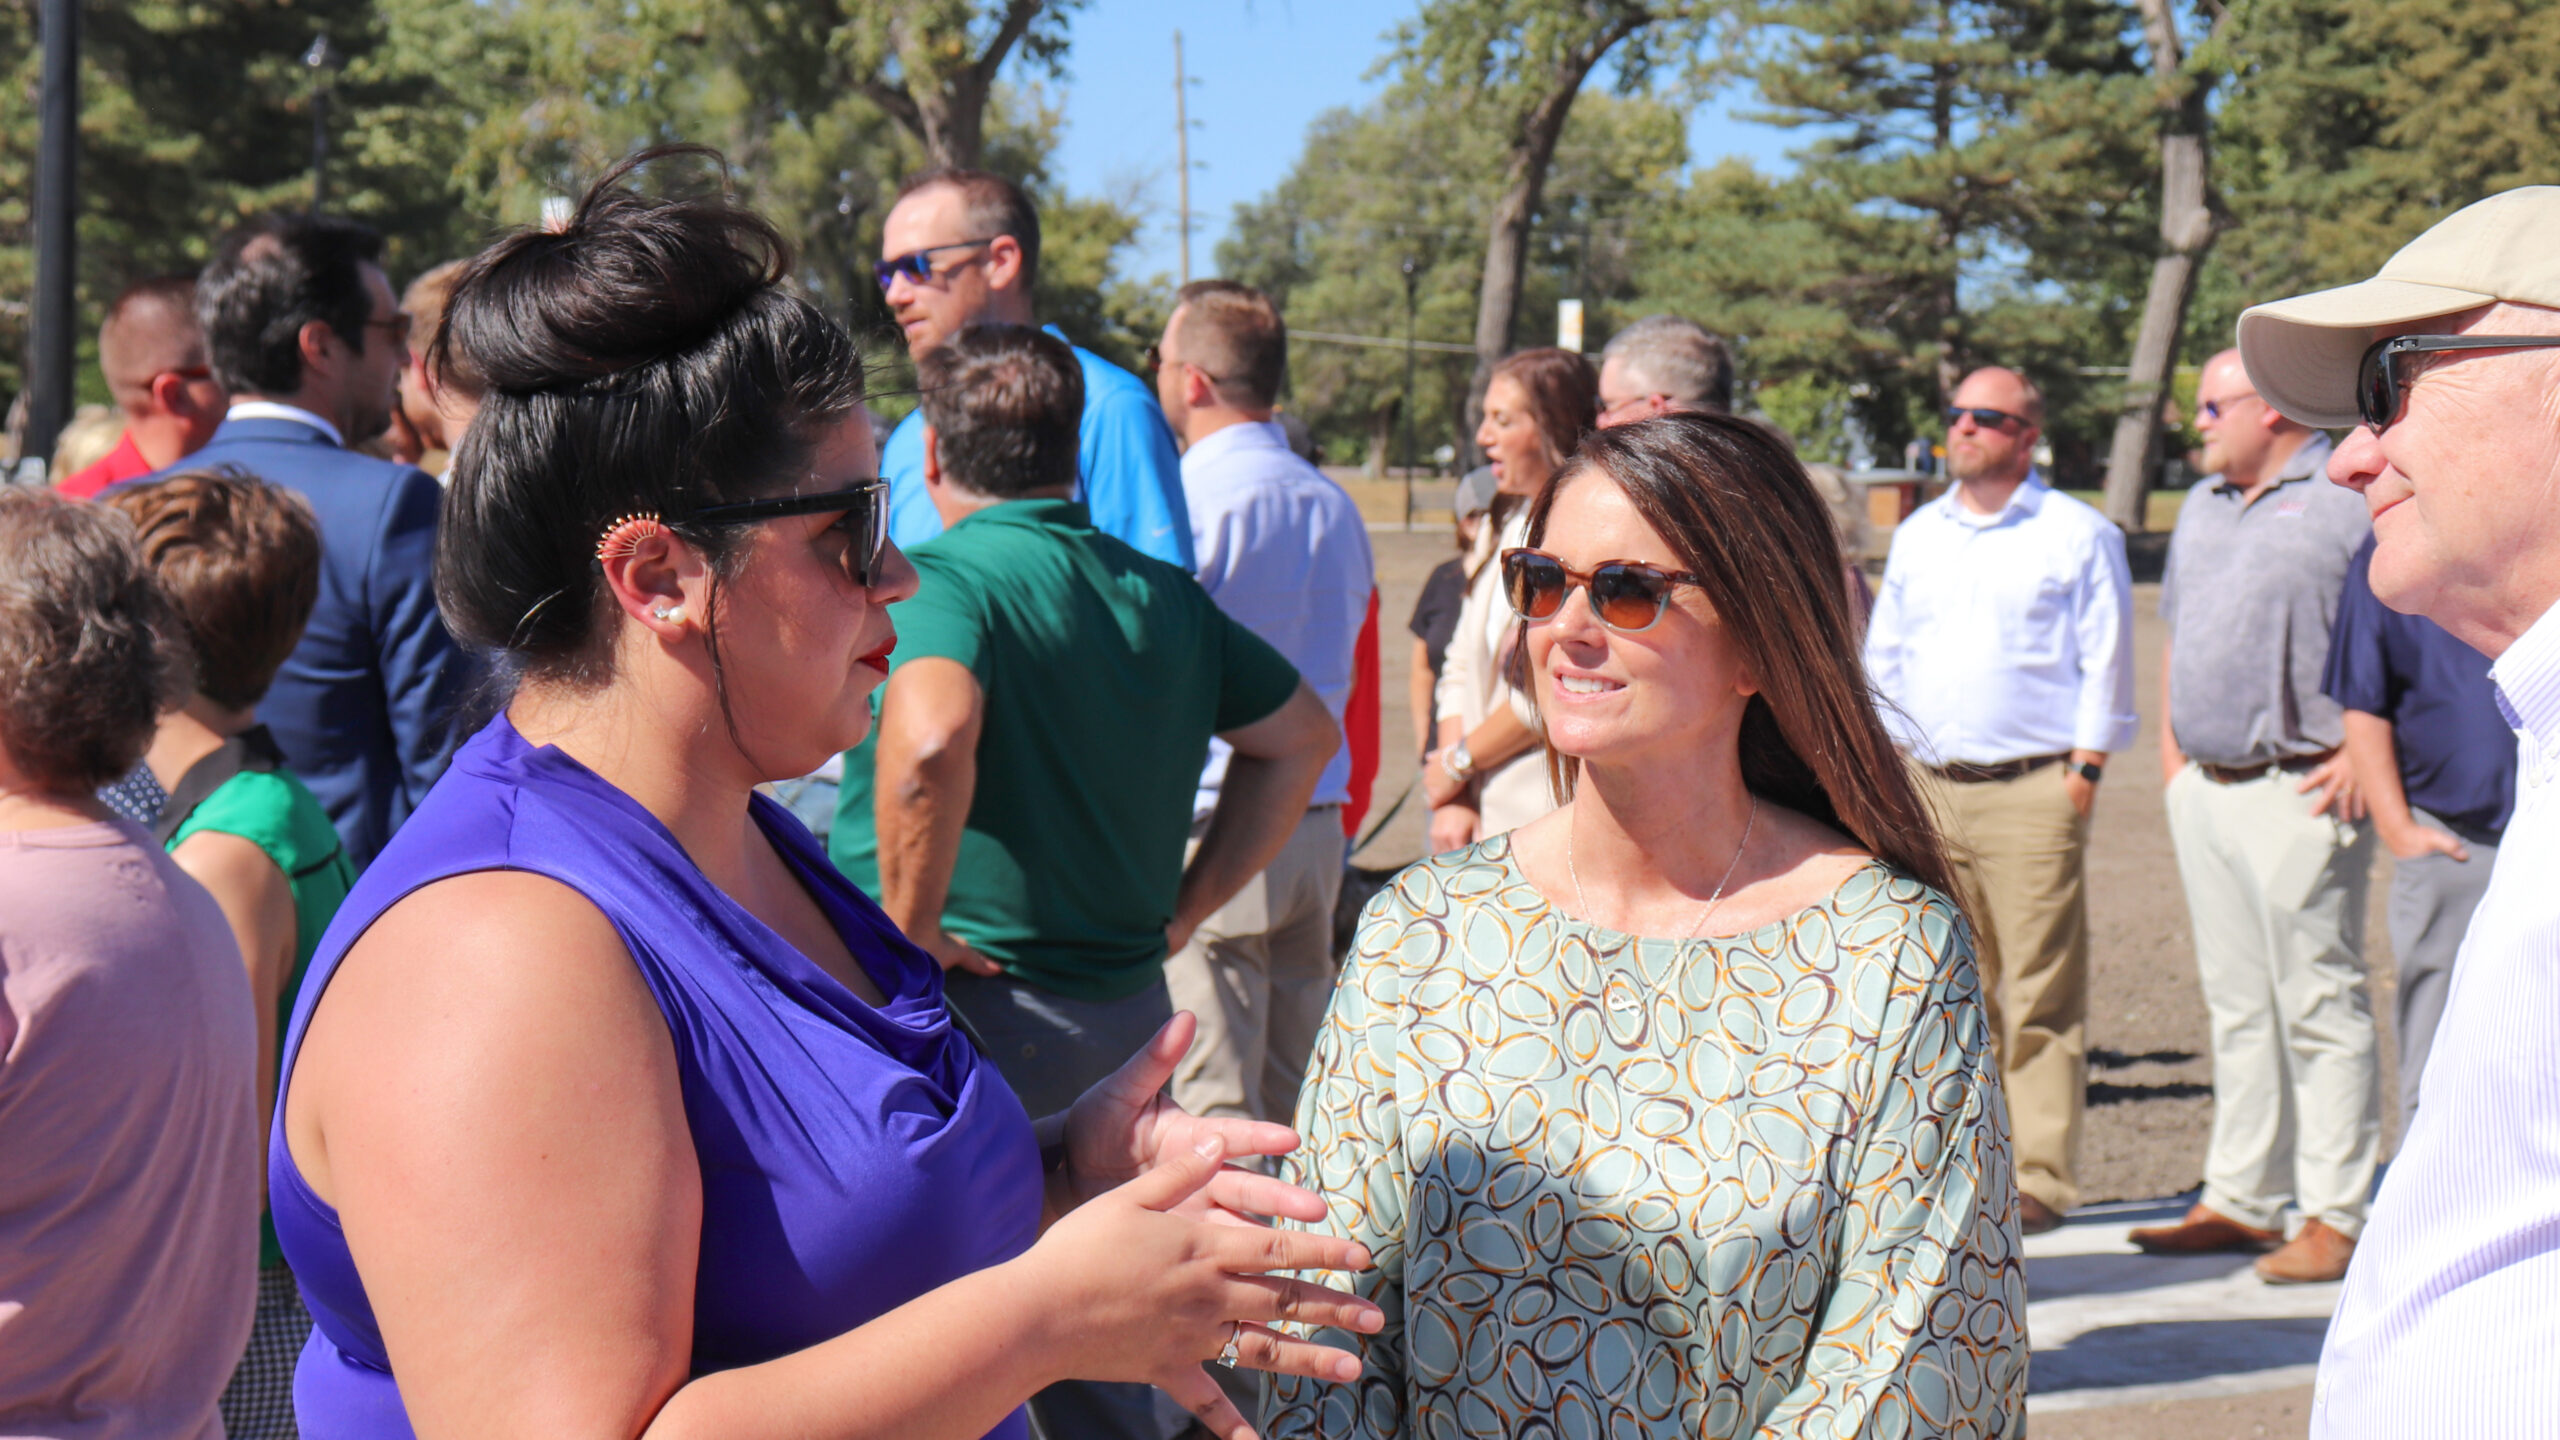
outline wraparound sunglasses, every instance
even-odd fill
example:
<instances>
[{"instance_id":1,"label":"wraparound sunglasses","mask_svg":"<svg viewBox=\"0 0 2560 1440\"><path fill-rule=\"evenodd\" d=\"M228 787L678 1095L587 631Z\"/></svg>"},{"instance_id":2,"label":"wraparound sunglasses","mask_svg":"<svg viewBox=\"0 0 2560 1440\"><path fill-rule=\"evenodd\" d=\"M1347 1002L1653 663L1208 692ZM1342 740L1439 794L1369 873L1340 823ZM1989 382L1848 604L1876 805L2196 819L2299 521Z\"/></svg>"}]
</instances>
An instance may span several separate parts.
<instances>
[{"instance_id":1,"label":"wraparound sunglasses","mask_svg":"<svg viewBox=\"0 0 2560 1440\"><path fill-rule=\"evenodd\" d=\"M1504 550L1500 562L1505 594L1520 619L1536 624L1559 614L1572 588L1585 587L1594 614L1608 628L1623 633L1641 633L1660 621L1675 586L1703 584L1696 576L1631 561L1606 561L1587 572L1574 570L1546 551L1523 547Z\"/></svg>"},{"instance_id":2,"label":"wraparound sunglasses","mask_svg":"<svg viewBox=\"0 0 2560 1440\"><path fill-rule=\"evenodd\" d=\"M915 284L929 283L937 274L931 257L939 252L991 245L995 236L922 248L877 262L874 267L875 280L884 294L890 289L899 275L904 274Z\"/></svg>"},{"instance_id":3,"label":"wraparound sunglasses","mask_svg":"<svg viewBox=\"0 0 2560 1440\"><path fill-rule=\"evenodd\" d=\"M2396 421L2405 405L2408 385L2400 376L2399 363L2404 357L2430 353L2560 347L2560 337L2485 335L2401 335L2380 340L2367 349L2360 361L2356 392L2359 419L2378 433Z\"/></svg>"},{"instance_id":4,"label":"wraparound sunglasses","mask_svg":"<svg viewBox=\"0 0 2560 1440\"><path fill-rule=\"evenodd\" d=\"M842 512L835 526L846 533L845 567L849 577L866 590L876 586L887 544L890 488L886 480L874 479L836 491L768 498L706 507L687 516L685 524L729 525L832 512Z\"/></svg>"}]
</instances>

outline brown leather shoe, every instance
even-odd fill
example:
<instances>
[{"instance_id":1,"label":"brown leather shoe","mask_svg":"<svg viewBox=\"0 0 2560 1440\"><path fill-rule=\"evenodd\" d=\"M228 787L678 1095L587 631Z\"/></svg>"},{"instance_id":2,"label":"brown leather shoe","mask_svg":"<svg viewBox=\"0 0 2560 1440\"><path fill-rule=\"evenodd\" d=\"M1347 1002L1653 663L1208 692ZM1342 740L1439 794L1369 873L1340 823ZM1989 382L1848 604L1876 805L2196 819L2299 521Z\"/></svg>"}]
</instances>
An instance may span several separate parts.
<instances>
[{"instance_id":1,"label":"brown leather shoe","mask_svg":"<svg viewBox=\"0 0 2560 1440\"><path fill-rule=\"evenodd\" d=\"M2238 1251L2269 1251L2283 1242L2282 1232L2248 1226L2197 1203L2177 1225L2133 1229L2128 1238L2147 1254L2193 1254Z\"/></svg>"},{"instance_id":2,"label":"brown leather shoe","mask_svg":"<svg viewBox=\"0 0 2560 1440\"><path fill-rule=\"evenodd\" d=\"M2037 1235L2057 1229L2064 1223L2062 1215L2032 1195L2021 1192L2019 1199L2019 1224L2022 1235Z\"/></svg>"},{"instance_id":3,"label":"brown leather shoe","mask_svg":"<svg viewBox=\"0 0 2560 1440\"><path fill-rule=\"evenodd\" d=\"M2269 1284L2319 1283L2340 1280L2347 1270L2356 1242L2317 1219L2308 1220L2292 1241L2256 1261L2253 1268L2260 1279Z\"/></svg>"}]
</instances>

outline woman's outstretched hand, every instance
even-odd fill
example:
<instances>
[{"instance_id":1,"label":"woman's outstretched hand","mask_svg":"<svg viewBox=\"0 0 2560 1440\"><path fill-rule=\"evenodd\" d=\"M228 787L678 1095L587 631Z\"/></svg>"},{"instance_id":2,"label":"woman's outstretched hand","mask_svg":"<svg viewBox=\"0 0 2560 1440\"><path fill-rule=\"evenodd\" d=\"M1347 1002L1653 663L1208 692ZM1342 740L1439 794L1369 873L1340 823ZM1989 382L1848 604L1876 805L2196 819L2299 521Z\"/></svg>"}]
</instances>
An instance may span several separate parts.
<instances>
[{"instance_id":1,"label":"woman's outstretched hand","mask_svg":"<svg viewBox=\"0 0 2560 1440\"><path fill-rule=\"evenodd\" d=\"M1052 1227L1021 1261L1032 1281L1033 1303L1047 1317L1061 1375L1071 1378L1152 1383L1173 1397L1223 1440L1254 1440L1255 1432L1203 1367L1233 1339L1240 1365L1348 1384L1363 1373L1357 1355L1279 1333L1272 1325L1294 1324L1375 1334L1384 1322L1377 1305L1347 1293L1270 1272L1364 1269L1371 1261L1365 1248L1343 1238L1217 1221L1208 1193L1228 1171L1222 1137L1211 1129L1186 1146L1166 1149L1162 1159L1130 1182L1097 1197Z\"/></svg>"},{"instance_id":2,"label":"woman's outstretched hand","mask_svg":"<svg viewBox=\"0 0 2560 1440\"><path fill-rule=\"evenodd\" d=\"M1060 1213L1139 1177L1166 1156L1189 1152L1205 1137L1217 1136L1227 1156L1280 1156L1297 1148L1298 1135L1286 1125L1188 1114L1171 1099L1165 1088L1196 1034L1197 1020L1188 1012L1177 1012L1140 1051L1079 1099L1068 1112L1065 1133L1067 1148L1064 1194L1052 1197ZM1310 1191L1246 1169L1224 1165L1184 1213L1229 1223L1259 1224L1258 1216L1320 1222L1328 1214L1324 1201Z\"/></svg>"}]
</instances>

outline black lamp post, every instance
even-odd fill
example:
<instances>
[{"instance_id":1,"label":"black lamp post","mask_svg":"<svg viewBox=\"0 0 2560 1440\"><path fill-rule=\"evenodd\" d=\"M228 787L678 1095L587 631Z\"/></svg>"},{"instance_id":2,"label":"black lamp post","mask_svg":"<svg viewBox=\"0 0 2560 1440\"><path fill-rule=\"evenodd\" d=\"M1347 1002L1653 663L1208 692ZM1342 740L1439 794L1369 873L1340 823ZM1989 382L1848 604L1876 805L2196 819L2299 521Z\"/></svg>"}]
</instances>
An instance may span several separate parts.
<instances>
[{"instance_id":1,"label":"black lamp post","mask_svg":"<svg viewBox=\"0 0 2560 1440\"><path fill-rule=\"evenodd\" d=\"M1405 285L1408 313L1408 331L1405 351L1404 412L1405 530L1411 531L1414 515L1414 473L1417 460L1415 449L1415 411L1417 407L1415 359L1416 318L1418 311L1418 281L1421 268L1417 259L1409 255L1401 261L1400 269Z\"/></svg>"},{"instance_id":2,"label":"black lamp post","mask_svg":"<svg viewBox=\"0 0 2560 1440\"><path fill-rule=\"evenodd\" d=\"M330 75L338 59L324 31L317 35L302 57L302 62L313 73L312 122L312 179L311 212L317 214L322 210L325 199L325 169L328 145L327 116L330 98Z\"/></svg>"},{"instance_id":3,"label":"black lamp post","mask_svg":"<svg viewBox=\"0 0 2560 1440\"><path fill-rule=\"evenodd\" d=\"M77 0L43 0L40 15L42 48L39 135L34 209L35 285L27 376L27 411L21 449L21 478L39 479L72 410L73 395L78 85Z\"/></svg>"}]
</instances>

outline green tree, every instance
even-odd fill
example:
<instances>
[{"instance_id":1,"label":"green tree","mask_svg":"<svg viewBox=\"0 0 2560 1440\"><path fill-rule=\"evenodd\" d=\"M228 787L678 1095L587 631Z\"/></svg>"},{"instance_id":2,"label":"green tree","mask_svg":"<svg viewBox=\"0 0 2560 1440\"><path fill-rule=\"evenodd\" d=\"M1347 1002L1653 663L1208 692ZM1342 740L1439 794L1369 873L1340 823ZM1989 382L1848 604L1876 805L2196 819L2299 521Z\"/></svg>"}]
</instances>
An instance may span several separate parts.
<instances>
[{"instance_id":1,"label":"green tree","mask_svg":"<svg viewBox=\"0 0 2560 1440\"><path fill-rule=\"evenodd\" d=\"M2369 276L2399 247L2454 209L2519 184L2548 183L2560 172L2560 0L2398 0L2383 6L2340 0L2236 0L2220 40L2208 52L2233 78L2214 127L2218 178L2233 219L2209 263L2189 330L2191 356L2227 346L2238 311L2251 303Z\"/></svg>"},{"instance_id":2,"label":"green tree","mask_svg":"<svg viewBox=\"0 0 2560 1440\"><path fill-rule=\"evenodd\" d=\"M879 203L899 177L927 164L925 144L854 82L835 27L794 31L773 21L774 7L732 7L715 0L351 0L136 0L90 7L84 36L80 304L87 317L134 278L198 267L221 231L259 209L307 205L311 80L299 57L322 29L345 59L333 82L328 206L382 228L395 281L478 246L499 227L535 222L547 197L572 196L621 157L649 144L693 140L726 152L739 193L773 217L804 255L800 282L864 336L889 392L906 386L904 350L887 329L869 267L878 254ZM1062 193L1046 173L1061 117L1035 88L991 84L976 117L981 163L1027 182L1041 202L1049 244L1042 303L1079 341L1131 360L1166 288L1116 273L1138 222L1124 205ZM33 0L0 0L0 55L16 56L0 96L0 394L20 388L32 269L28 230L36 92ZM1023 48L1036 66L1056 57L1053 34ZM83 356L84 398L105 398L89 357Z\"/></svg>"},{"instance_id":3,"label":"green tree","mask_svg":"<svg viewBox=\"0 0 2560 1440\"><path fill-rule=\"evenodd\" d=\"M1360 110L1332 110L1313 123L1300 158L1272 193L1237 209L1232 230L1216 252L1221 273L1262 287L1278 297L1293 331L1289 406L1307 420L1329 460L1382 464L1391 457L1405 403L1403 347L1309 339L1309 333L1401 340L1407 319L1402 260L1418 262L1414 329L1423 342L1465 346L1479 308L1486 217L1499 201L1503 140L1448 106L1428 86L1398 85ZM1523 246L1522 304L1549 313L1559 298L1584 298L1595 334L1603 333L1632 287L1643 214L1672 195L1685 152L1679 109L1653 100L1593 96L1577 107L1554 152L1543 207ZM1473 353L1423 353L1412 398L1420 451L1465 443Z\"/></svg>"},{"instance_id":4,"label":"green tree","mask_svg":"<svg viewBox=\"0 0 2560 1440\"><path fill-rule=\"evenodd\" d=\"M1485 220L1468 413L1476 414L1494 363L1511 350L1530 258L1530 238L1554 161L1581 89L1595 68L1614 55L1616 89L1629 94L1642 88L1661 57L1698 42L1721 6L1689 0L1424 0L1419 14L1395 31L1392 67L1405 83L1456 109L1465 124L1499 139L1498 186Z\"/></svg>"},{"instance_id":5,"label":"green tree","mask_svg":"<svg viewBox=\"0 0 2560 1440\"><path fill-rule=\"evenodd\" d=\"M390 234L394 270L451 253L473 230L469 218L455 207L449 153L460 119L429 58L391 43L393 22L369 0L307 0L291 9L250 0L134 0L84 7L77 294L88 346L100 306L125 284L150 275L197 268L220 232L250 212L270 208L308 205L312 76L299 60L319 32L347 59L334 79L329 206L372 222ZM0 90L0 391L15 392L22 383L32 265L29 229L39 76L34 0L0 0L0 56L14 56ZM86 347L79 379L84 398L106 398Z\"/></svg>"},{"instance_id":6,"label":"green tree","mask_svg":"<svg viewBox=\"0 0 2560 1440\"><path fill-rule=\"evenodd\" d=\"M1759 55L1749 69L1765 107L1761 118L1808 131L1811 141L1796 153L1804 182L1839 198L1829 212L1853 232L1869 233L1873 217L1902 221L1888 254L1907 291L1893 324L1926 374L1909 377L1941 395L1985 353L1966 291L1988 277L2015 277L2029 287L2104 287L2121 279L2122 256L2148 248L2131 240L2149 230L2144 95L2127 12L2112 0L1774 0L1764 12Z\"/></svg>"}]
</instances>

